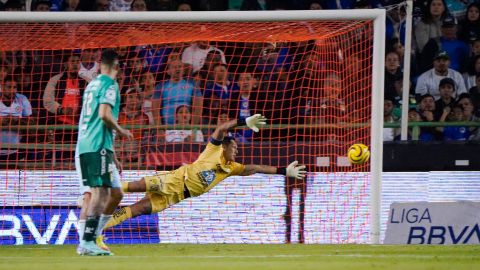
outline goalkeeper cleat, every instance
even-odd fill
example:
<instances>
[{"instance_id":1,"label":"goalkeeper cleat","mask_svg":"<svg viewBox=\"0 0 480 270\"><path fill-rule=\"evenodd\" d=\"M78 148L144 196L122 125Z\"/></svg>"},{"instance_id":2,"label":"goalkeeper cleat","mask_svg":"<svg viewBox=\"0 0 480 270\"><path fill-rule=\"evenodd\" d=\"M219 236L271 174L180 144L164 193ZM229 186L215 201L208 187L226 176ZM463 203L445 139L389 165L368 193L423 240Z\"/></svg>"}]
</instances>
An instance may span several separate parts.
<instances>
[{"instance_id":1,"label":"goalkeeper cleat","mask_svg":"<svg viewBox=\"0 0 480 270\"><path fill-rule=\"evenodd\" d=\"M105 244L104 240L106 240L106 238L102 235L101 235L97 237L95 243L96 241L96 245L103 250L110 252L110 251L109 247Z\"/></svg>"},{"instance_id":2,"label":"goalkeeper cleat","mask_svg":"<svg viewBox=\"0 0 480 270\"><path fill-rule=\"evenodd\" d=\"M82 240L77 250L81 256L108 256L113 255L110 251L106 251L100 248L92 241L87 242Z\"/></svg>"}]
</instances>

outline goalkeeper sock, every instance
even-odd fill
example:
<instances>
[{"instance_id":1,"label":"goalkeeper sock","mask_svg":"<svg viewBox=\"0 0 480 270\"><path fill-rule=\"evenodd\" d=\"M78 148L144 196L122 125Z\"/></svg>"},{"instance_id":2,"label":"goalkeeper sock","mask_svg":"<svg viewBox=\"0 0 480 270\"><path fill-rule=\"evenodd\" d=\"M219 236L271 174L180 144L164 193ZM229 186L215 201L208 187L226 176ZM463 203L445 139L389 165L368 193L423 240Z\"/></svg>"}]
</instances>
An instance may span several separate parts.
<instances>
[{"instance_id":1,"label":"goalkeeper sock","mask_svg":"<svg viewBox=\"0 0 480 270\"><path fill-rule=\"evenodd\" d=\"M115 226L119 224L128 219L132 218L132 214L131 209L130 207L124 207L117 211L113 214L111 219L109 220L105 226L105 229L108 228Z\"/></svg>"},{"instance_id":2,"label":"goalkeeper sock","mask_svg":"<svg viewBox=\"0 0 480 270\"><path fill-rule=\"evenodd\" d=\"M108 215L102 214L100 217L98 226L96 231L96 235L97 237L103 234L103 229L109 220L111 219L112 215Z\"/></svg>"},{"instance_id":3,"label":"goalkeeper sock","mask_svg":"<svg viewBox=\"0 0 480 270\"><path fill-rule=\"evenodd\" d=\"M128 189L128 182L122 182L121 185L122 191L125 192L129 192Z\"/></svg>"},{"instance_id":4,"label":"goalkeeper sock","mask_svg":"<svg viewBox=\"0 0 480 270\"><path fill-rule=\"evenodd\" d=\"M85 229L85 226L86 220L83 219L78 221L77 230L78 230L79 240L82 240L83 238L84 233Z\"/></svg>"},{"instance_id":5,"label":"goalkeeper sock","mask_svg":"<svg viewBox=\"0 0 480 270\"><path fill-rule=\"evenodd\" d=\"M98 226L99 220L99 216L88 216L85 225L85 231L83 236L83 240L87 242L94 241L95 237L95 234Z\"/></svg>"}]
</instances>

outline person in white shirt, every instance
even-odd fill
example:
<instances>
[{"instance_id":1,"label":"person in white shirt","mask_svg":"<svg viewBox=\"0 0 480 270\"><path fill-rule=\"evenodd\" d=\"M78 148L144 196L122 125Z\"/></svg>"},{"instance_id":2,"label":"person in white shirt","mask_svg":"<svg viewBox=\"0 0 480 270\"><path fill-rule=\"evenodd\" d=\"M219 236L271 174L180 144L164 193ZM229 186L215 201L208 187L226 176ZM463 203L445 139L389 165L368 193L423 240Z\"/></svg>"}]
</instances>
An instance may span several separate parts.
<instances>
[{"instance_id":1,"label":"person in white shirt","mask_svg":"<svg viewBox=\"0 0 480 270\"><path fill-rule=\"evenodd\" d=\"M450 63L450 59L448 55L445 51L439 51L435 56L433 64L434 67L420 75L417 81L415 92L417 96L422 96L426 94L429 94L433 96L435 100L440 99L439 85L440 81L444 78L451 78L455 82L455 86L456 92L454 97L456 98L463 93L467 93L465 82L461 74L454 70L449 68Z\"/></svg>"},{"instance_id":2,"label":"person in white shirt","mask_svg":"<svg viewBox=\"0 0 480 270\"><path fill-rule=\"evenodd\" d=\"M110 0L109 3L109 10L112 11L130 11L133 0Z\"/></svg>"},{"instance_id":3,"label":"person in white shirt","mask_svg":"<svg viewBox=\"0 0 480 270\"><path fill-rule=\"evenodd\" d=\"M18 93L17 92L18 81L12 76L7 76L2 83L2 87L3 91L0 95L0 125L5 128L0 131L0 146L3 148L3 144L16 144L20 142L21 136L18 132L18 130L12 129L12 126L24 124L28 123L29 118L32 114L32 108L30 103L26 96ZM16 155L19 150L6 147L7 149L0 149L0 160L7 160L11 158L15 160L21 157Z\"/></svg>"},{"instance_id":4,"label":"person in white shirt","mask_svg":"<svg viewBox=\"0 0 480 270\"><path fill-rule=\"evenodd\" d=\"M188 129L184 130L166 130L165 135L165 142L204 142L204 139L202 131L198 129L197 130ZM176 108L175 115L175 125L180 126L186 126L191 125L191 111L189 106L185 105L181 105Z\"/></svg>"},{"instance_id":5,"label":"person in white shirt","mask_svg":"<svg viewBox=\"0 0 480 270\"><path fill-rule=\"evenodd\" d=\"M97 62L98 54L98 50L97 50L89 48L82 50L80 62L80 68L78 74L79 76L88 82L89 82L98 75L99 69L99 63Z\"/></svg>"},{"instance_id":6,"label":"person in white shirt","mask_svg":"<svg viewBox=\"0 0 480 270\"><path fill-rule=\"evenodd\" d=\"M208 41L198 41L193 43L183 51L181 59L183 63L191 65L193 73L199 71L203 66L208 53L208 52L213 51L218 51L221 55L221 60L223 64L227 64L226 63L224 52L214 46L210 45Z\"/></svg>"}]
</instances>

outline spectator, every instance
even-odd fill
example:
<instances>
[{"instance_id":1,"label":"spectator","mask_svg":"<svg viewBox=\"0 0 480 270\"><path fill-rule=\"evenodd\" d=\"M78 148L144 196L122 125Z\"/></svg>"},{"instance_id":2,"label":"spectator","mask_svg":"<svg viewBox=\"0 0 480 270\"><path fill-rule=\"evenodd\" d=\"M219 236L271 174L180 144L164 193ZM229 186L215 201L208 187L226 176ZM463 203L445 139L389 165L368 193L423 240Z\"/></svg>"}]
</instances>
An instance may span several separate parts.
<instances>
[{"instance_id":1,"label":"spectator","mask_svg":"<svg viewBox=\"0 0 480 270\"><path fill-rule=\"evenodd\" d=\"M49 0L37 0L32 3L32 11L45 12L49 12L52 5L51 1Z\"/></svg>"},{"instance_id":2,"label":"spectator","mask_svg":"<svg viewBox=\"0 0 480 270\"><path fill-rule=\"evenodd\" d=\"M202 89L206 88L207 83L212 83L214 80L214 68L215 66L223 64L222 61L222 56L220 52L215 50L208 52L208 53L203 66L199 71L193 74L193 78L194 77L198 87Z\"/></svg>"},{"instance_id":3,"label":"spectator","mask_svg":"<svg viewBox=\"0 0 480 270\"><path fill-rule=\"evenodd\" d=\"M130 11L133 3L133 0L109 0L109 10L112 11Z\"/></svg>"},{"instance_id":4,"label":"spectator","mask_svg":"<svg viewBox=\"0 0 480 270\"><path fill-rule=\"evenodd\" d=\"M421 122L436 122L435 114L435 110L436 110L434 97L430 94L424 94L420 99L418 111L420 118ZM438 131L433 127L420 127L420 140L424 141L428 141L435 140L441 137Z\"/></svg>"},{"instance_id":5,"label":"spectator","mask_svg":"<svg viewBox=\"0 0 480 270\"><path fill-rule=\"evenodd\" d=\"M133 0L131 3L130 11L148 11L148 7L146 1L144 0Z\"/></svg>"},{"instance_id":6,"label":"spectator","mask_svg":"<svg viewBox=\"0 0 480 270\"><path fill-rule=\"evenodd\" d=\"M386 36L387 40L391 40L395 38L402 42L400 44L404 44L405 40L406 22L405 17L406 19L406 12L404 6L399 5L398 7L389 9L387 12L386 21Z\"/></svg>"},{"instance_id":7,"label":"spectator","mask_svg":"<svg viewBox=\"0 0 480 270\"><path fill-rule=\"evenodd\" d=\"M109 11L110 6L109 1L110 0L95 0L95 11Z\"/></svg>"},{"instance_id":8,"label":"spectator","mask_svg":"<svg viewBox=\"0 0 480 270\"><path fill-rule=\"evenodd\" d=\"M455 102L454 98L455 94L455 82L450 78L444 78L440 81L439 85L439 89L440 97L435 103L435 118L438 119L441 117L445 107L451 107L453 106Z\"/></svg>"},{"instance_id":9,"label":"spectator","mask_svg":"<svg viewBox=\"0 0 480 270\"><path fill-rule=\"evenodd\" d=\"M172 11L176 10L174 1L170 0L157 0L153 1L154 10L152 11Z\"/></svg>"},{"instance_id":10,"label":"spectator","mask_svg":"<svg viewBox=\"0 0 480 270\"><path fill-rule=\"evenodd\" d=\"M232 82L229 78L229 74L226 66L222 64L213 67L214 79L212 82L207 83L206 88L204 91L204 98L206 102L205 107L211 111L207 115L211 119L205 119L208 123L212 118L212 116L217 115L221 108L230 108L230 104L233 93L238 90L238 86Z\"/></svg>"},{"instance_id":11,"label":"spectator","mask_svg":"<svg viewBox=\"0 0 480 270\"><path fill-rule=\"evenodd\" d=\"M450 67L457 71L461 71L461 67L465 64L467 59L469 55L469 48L467 44L457 39L456 36L457 31L456 20L452 15L446 15L442 22L441 30L441 34L440 38L436 37L429 40L425 46L421 56L421 71L429 70L432 66L432 60L437 52L442 51L446 51L450 58Z\"/></svg>"},{"instance_id":12,"label":"spectator","mask_svg":"<svg viewBox=\"0 0 480 270\"><path fill-rule=\"evenodd\" d=\"M39 97L40 93L36 93L41 91L39 91L33 90L32 85L32 71L31 67L28 67L24 69L20 67L17 67L13 72L14 75L17 82L17 88L25 92L23 93L28 93L27 97L31 102L32 107L35 108L39 108L39 106L33 106L35 105L33 104L38 105ZM31 100L33 99L37 99L35 101Z\"/></svg>"},{"instance_id":13,"label":"spectator","mask_svg":"<svg viewBox=\"0 0 480 270\"><path fill-rule=\"evenodd\" d=\"M127 60L126 75L125 81L126 85L130 88L135 87L139 88L139 83L141 75L143 74L146 68L147 63L146 62L141 56L139 52L132 51L129 55Z\"/></svg>"},{"instance_id":14,"label":"spectator","mask_svg":"<svg viewBox=\"0 0 480 270\"><path fill-rule=\"evenodd\" d=\"M154 75L151 72L147 71L143 73L140 79L140 88L142 92L143 98L143 104L142 108L144 113L148 116L149 124L153 125L155 123L154 118L152 104L153 97L155 90L155 86L156 84Z\"/></svg>"},{"instance_id":15,"label":"spectator","mask_svg":"<svg viewBox=\"0 0 480 270\"><path fill-rule=\"evenodd\" d=\"M418 53L422 53L424 47L430 39L440 37L441 33L440 29L443 18L449 13L444 0L428 0L427 2L426 9L423 14L422 18L415 27L414 32L414 41L417 54Z\"/></svg>"},{"instance_id":16,"label":"spectator","mask_svg":"<svg viewBox=\"0 0 480 270\"><path fill-rule=\"evenodd\" d=\"M174 116L176 107L183 105L191 106L193 114L192 121L193 124L199 124L202 113L202 109L203 99L199 90L197 89L192 81L184 79L184 68L182 62L178 60L172 60L167 65L167 72L170 77L169 79L157 85L153 97L153 108L162 108L154 111L157 112L155 123L161 123L169 125L173 125L175 122Z\"/></svg>"},{"instance_id":17,"label":"spectator","mask_svg":"<svg viewBox=\"0 0 480 270\"><path fill-rule=\"evenodd\" d=\"M417 110L413 108L410 108L408 112L408 121L409 123L416 122L422 122L421 116ZM412 127L408 127L407 132L407 138L408 140L412 140L414 138L413 129ZM395 140L399 140L401 139L401 135L397 135L395 139ZM417 139L421 140L424 138L419 133L419 138Z\"/></svg>"},{"instance_id":18,"label":"spectator","mask_svg":"<svg viewBox=\"0 0 480 270\"><path fill-rule=\"evenodd\" d=\"M64 63L66 70L50 78L45 89L43 97L43 101L45 109L56 117L55 122L58 122L71 125L77 125L79 120L79 116L82 102L81 101L87 82L78 75L80 65L79 60L79 56L75 54L70 54L65 58L66 60Z\"/></svg>"},{"instance_id":19,"label":"spectator","mask_svg":"<svg viewBox=\"0 0 480 270\"><path fill-rule=\"evenodd\" d=\"M177 11L192 11L192 8L190 4L186 2L180 2L177 6Z\"/></svg>"},{"instance_id":20,"label":"spectator","mask_svg":"<svg viewBox=\"0 0 480 270\"><path fill-rule=\"evenodd\" d=\"M226 64L224 53L219 49L211 45L210 45L209 41L198 41L193 43L183 51L181 58L183 63L191 65L192 69L192 72L196 72L200 70L204 64L207 54L211 51L218 51L221 55L222 64Z\"/></svg>"},{"instance_id":21,"label":"spectator","mask_svg":"<svg viewBox=\"0 0 480 270\"><path fill-rule=\"evenodd\" d=\"M98 74L100 65L97 61L98 59L98 49L86 48L87 49L83 49L81 53L81 57L79 73L80 78L81 78L88 82L92 81Z\"/></svg>"},{"instance_id":22,"label":"spectator","mask_svg":"<svg viewBox=\"0 0 480 270\"><path fill-rule=\"evenodd\" d=\"M464 18L466 14L467 6L470 3L475 1L473 0L445 0L447 9L448 9L450 13L456 17L458 19Z\"/></svg>"},{"instance_id":23,"label":"spectator","mask_svg":"<svg viewBox=\"0 0 480 270\"><path fill-rule=\"evenodd\" d=\"M129 89L125 95L125 104L119 114L118 119L118 124L123 126L130 125L149 125L148 117L142 112L143 95L135 89ZM139 153L141 153L141 143L144 131L144 129L131 127L132 133L134 137L132 141L129 141L123 138L118 141L119 146L117 151L120 159L125 162L140 162Z\"/></svg>"},{"instance_id":24,"label":"spectator","mask_svg":"<svg viewBox=\"0 0 480 270\"><path fill-rule=\"evenodd\" d=\"M164 71L167 60L171 53L174 53L175 50L179 48L178 44L173 45L169 44L159 44L155 45L149 45L139 49L139 55L146 61L149 71L155 74Z\"/></svg>"},{"instance_id":25,"label":"spectator","mask_svg":"<svg viewBox=\"0 0 480 270\"><path fill-rule=\"evenodd\" d=\"M386 96L384 100L384 123L391 123L398 122L398 118L397 118L393 115L393 111L395 106L394 103L394 99L391 97ZM383 128L383 141L393 141L399 134L397 133L399 133L397 128Z\"/></svg>"},{"instance_id":26,"label":"spectator","mask_svg":"<svg viewBox=\"0 0 480 270\"><path fill-rule=\"evenodd\" d=\"M463 74L467 90L475 86L476 84L476 78L478 73L480 73L480 55L475 55L477 56L472 57L468 64L467 71Z\"/></svg>"},{"instance_id":27,"label":"spectator","mask_svg":"<svg viewBox=\"0 0 480 270\"><path fill-rule=\"evenodd\" d=\"M4 11L25 11L23 4L18 0L7 0L4 5Z\"/></svg>"},{"instance_id":28,"label":"spectator","mask_svg":"<svg viewBox=\"0 0 480 270\"><path fill-rule=\"evenodd\" d=\"M447 126L445 127L436 127L437 130L443 133L443 141L463 141L467 140L470 136L470 131L468 126ZM451 122L462 122L466 120L462 107L458 105L451 107L445 107L441 116L439 120L440 122L444 122L447 120Z\"/></svg>"},{"instance_id":29,"label":"spectator","mask_svg":"<svg viewBox=\"0 0 480 270\"><path fill-rule=\"evenodd\" d=\"M403 71L403 66L404 66L403 62L404 62L405 49L402 43L399 38L394 38L390 40L390 41L387 45L387 51L391 51L396 52L399 58L400 63L400 67Z\"/></svg>"},{"instance_id":30,"label":"spectator","mask_svg":"<svg viewBox=\"0 0 480 270\"><path fill-rule=\"evenodd\" d=\"M476 85L469 89L469 92L472 98L472 100L477 111L476 110L475 115L480 117L480 108L480 73L477 73L476 76Z\"/></svg>"},{"instance_id":31,"label":"spectator","mask_svg":"<svg viewBox=\"0 0 480 270\"><path fill-rule=\"evenodd\" d=\"M448 55L445 51L440 51L435 55L433 63L433 68L421 74L417 81L415 92L417 96L421 96L427 94L432 95L436 100L440 98L440 94L438 90L438 86L440 82L440 80L446 77L453 79L455 83L456 95L467 92L465 85L464 79L460 73L454 70L449 68L450 63L450 59Z\"/></svg>"},{"instance_id":32,"label":"spectator","mask_svg":"<svg viewBox=\"0 0 480 270\"><path fill-rule=\"evenodd\" d=\"M395 88L395 83L398 77L403 78L403 74L400 67L400 62L398 54L395 52L390 52L386 54L385 61L385 89L384 87L385 96L394 97L398 96L397 92Z\"/></svg>"},{"instance_id":33,"label":"spectator","mask_svg":"<svg viewBox=\"0 0 480 270\"><path fill-rule=\"evenodd\" d=\"M202 131L198 129L184 129L182 130L166 130L165 135L165 142L204 142L204 139ZM191 125L192 114L189 106L185 105L181 105L176 108L175 113L175 124L178 126L183 127Z\"/></svg>"},{"instance_id":34,"label":"spectator","mask_svg":"<svg viewBox=\"0 0 480 270\"><path fill-rule=\"evenodd\" d=\"M6 63L0 61L0 95L2 91L2 86L5 78L8 76L9 72L10 72Z\"/></svg>"},{"instance_id":35,"label":"spectator","mask_svg":"<svg viewBox=\"0 0 480 270\"><path fill-rule=\"evenodd\" d=\"M471 96L467 93L465 93L461 95L460 94L457 104L461 106L463 110L463 112L465 116L465 121L477 121L480 119L474 114L477 112L477 108L475 106Z\"/></svg>"},{"instance_id":36,"label":"spectator","mask_svg":"<svg viewBox=\"0 0 480 270\"><path fill-rule=\"evenodd\" d=\"M259 57L256 63L256 71L263 73L269 77L271 71L277 72L281 72L290 68L291 62L291 57L288 56L288 52L289 48L283 44L272 43L264 43L263 46L259 48Z\"/></svg>"},{"instance_id":37,"label":"spectator","mask_svg":"<svg viewBox=\"0 0 480 270\"><path fill-rule=\"evenodd\" d=\"M20 143L21 137L18 131L13 128L11 128L17 125L28 124L28 117L32 115L32 108L29 101L26 96L17 93L17 89L18 83L13 76L7 76L2 83L2 91L0 94L0 123L3 128L0 132L0 144L3 148L5 144L15 144ZM0 149L0 160L18 160L23 158L24 154L15 149L8 147L10 149Z\"/></svg>"},{"instance_id":38,"label":"spectator","mask_svg":"<svg viewBox=\"0 0 480 270\"><path fill-rule=\"evenodd\" d=\"M466 16L459 24L458 38L463 41L467 43L480 36L480 3L471 3L467 9Z\"/></svg>"},{"instance_id":39,"label":"spectator","mask_svg":"<svg viewBox=\"0 0 480 270\"><path fill-rule=\"evenodd\" d=\"M309 8L307 9L314 10L322 10L323 8L321 4L321 1L311 1L309 5Z\"/></svg>"},{"instance_id":40,"label":"spectator","mask_svg":"<svg viewBox=\"0 0 480 270\"><path fill-rule=\"evenodd\" d=\"M58 11L69 11L67 12L74 11L80 11L79 5L80 1L81 0L63 0L65 1L61 1L60 10Z\"/></svg>"},{"instance_id":41,"label":"spectator","mask_svg":"<svg viewBox=\"0 0 480 270\"><path fill-rule=\"evenodd\" d=\"M232 93L232 97L231 98L233 102L231 106L235 110L229 115L234 119L241 119L243 120L250 116L252 116L254 112L259 112L257 109L257 102L259 102L256 93L252 93L253 87L255 83L255 79L252 73L248 72L243 72L238 75L238 83L237 83L239 90ZM253 136L253 131L250 129L246 130L241 130L237 131L238 142L245 142L250 140Z\"/></svg>"},{"instance_id":42,"label":"spectator","mask_svg":"<svg viewBox=\"0 0 480 270\"><path fill-rule=\"evenodd\" d=\"M422 96L421 96L419 101L418 110L421 117L423 121L435 121L435 116L434 111L436 110L434 97L430 94L426 94Z\"/></svg>"},{"instance_id":43,"label":"spectator","mask_svg":"<svg viewBox=\"0 0 480 270\"><path fill-rule=\"evenodd\" d=\"M343 89L340 77L335 73L328 73L323 81L323 92L318 100L318 96L312 100L313 113L314 122L319 124L340 122L344 121L347 114L347 110L344 99L341 96Z\"/></svg>"},{"instance_id":44,"label":"spectator","mask_svg":"<svg viewBox=\"0 0 480 270\"><path fill-rule=\"evenodd\" d=\"M471 56L475 56L480 55L480 36L475 39L471 41Z\"/></svg>"}]
</instances>

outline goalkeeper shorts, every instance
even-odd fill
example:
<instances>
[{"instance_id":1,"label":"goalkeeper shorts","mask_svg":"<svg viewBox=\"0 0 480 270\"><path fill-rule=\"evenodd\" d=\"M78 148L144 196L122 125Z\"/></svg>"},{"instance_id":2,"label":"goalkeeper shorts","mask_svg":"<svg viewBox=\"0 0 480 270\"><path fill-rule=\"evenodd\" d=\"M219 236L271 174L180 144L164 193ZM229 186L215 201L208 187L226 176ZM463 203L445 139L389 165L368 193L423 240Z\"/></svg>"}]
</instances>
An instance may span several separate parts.
<instances>
[{"instance_id":1,"label":"goalkeeper shorts","mask_svg":"<svg viewBox=\"0 0 480 270\"><path fill-rule=\"evenodd\" d=\"M178 176L174 170L170 172L161 172L156 174L152 176L148 176L144 177L146 185L147 196L150 200L152 207L152 213L156 213L161 211L185 199L185 186L183 178Z\"/></svg>"}]
</instances>

